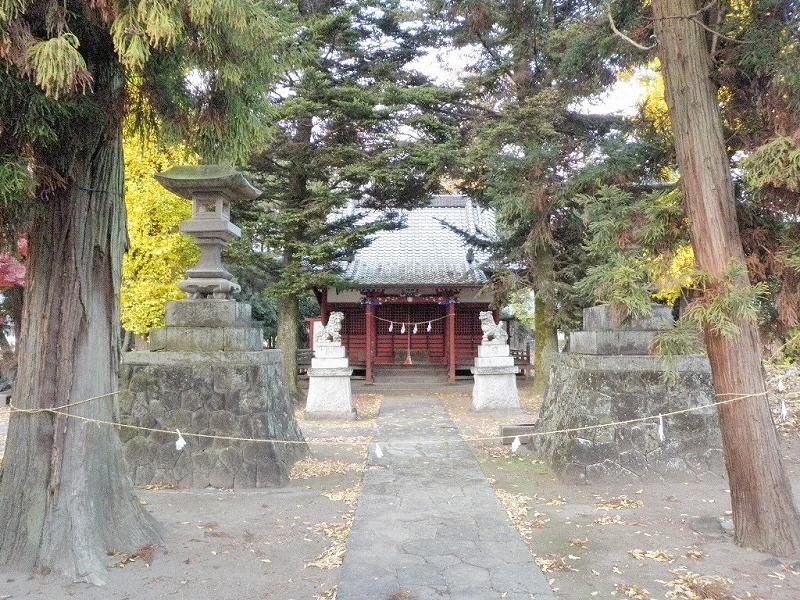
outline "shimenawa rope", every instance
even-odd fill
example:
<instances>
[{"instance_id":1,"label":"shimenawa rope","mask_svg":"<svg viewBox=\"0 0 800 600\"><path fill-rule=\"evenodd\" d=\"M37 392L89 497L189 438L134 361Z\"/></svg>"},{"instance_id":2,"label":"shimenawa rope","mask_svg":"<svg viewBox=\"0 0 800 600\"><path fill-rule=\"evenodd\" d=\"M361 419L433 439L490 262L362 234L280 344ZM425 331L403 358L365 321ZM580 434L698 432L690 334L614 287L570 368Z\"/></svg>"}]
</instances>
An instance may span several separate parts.
<instances>
[{"instance_id":1,"label":"shimenawa rope","mask_svg":"<svg viewBox=\"0 0 800 600\"><path fill-rule=\"evenodd\" d=\"M760 393L739 395L734 393L718 394L714 396L734 396L713 403L680 409L664 413L620 421L538 432L523 433L521 437L539 437L558 434L578 432L630 424L652 420L662 420L667 417L706 409L746 399L766 396L769 392L765 391ZM176 429L150 428L136 425L93 418L62 412L65 409L119 393L119 391L52 408L21 409L12 404L9 407L11 411L26 414L50 413L86 422L136 430L169 434L176 434ZM185 437L241 442L343 446L362 445L372 443L363 441L355 442L332 440L287 440L268 438L251 438L187 432L180 432ZM498 436L461 437L457 440L425 439L418 440L412 439L382 440L385 445L409 444L413 445L434 444L448 444L454 442L470 442L511 440L519 435L496 435ZM800 395L800 392L785 395L792 398Z\"/></svg>"}]
</instances>

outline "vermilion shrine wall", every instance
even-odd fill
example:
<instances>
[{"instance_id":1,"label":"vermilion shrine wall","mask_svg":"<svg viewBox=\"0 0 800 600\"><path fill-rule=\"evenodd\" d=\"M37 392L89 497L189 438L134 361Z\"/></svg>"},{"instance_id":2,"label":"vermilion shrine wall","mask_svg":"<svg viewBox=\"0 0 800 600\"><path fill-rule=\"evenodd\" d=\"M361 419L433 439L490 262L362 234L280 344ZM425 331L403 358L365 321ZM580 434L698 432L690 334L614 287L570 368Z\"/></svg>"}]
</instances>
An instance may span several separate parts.
<instances>
[{"instance_id":1,"label":"vermilion shrine wall","mask_svg":"<svg viewBox=\"0 0 800 600\"><path fill-rule=\"evenodd\" d=\"M375 305L375 344L374 365L402 364L409 346L415 363L448 365L447 304L431 303L416 303L412 304L392 303ZM471 365L482 337L478 313L489 308L487 303L455 303L455 327L454 346L457 365ZM329 311L341 311L345 315L342 337L352 364L362 365L366 363L367 341L367 309L365 304L332 303L327 306ZM401 323L420 323L414 335L412 326L406 326L406 333L401 333ZM390 322L395 323L389 332ZM430 321L431 331L426 331Z\"/></svg>"}]
</instances>

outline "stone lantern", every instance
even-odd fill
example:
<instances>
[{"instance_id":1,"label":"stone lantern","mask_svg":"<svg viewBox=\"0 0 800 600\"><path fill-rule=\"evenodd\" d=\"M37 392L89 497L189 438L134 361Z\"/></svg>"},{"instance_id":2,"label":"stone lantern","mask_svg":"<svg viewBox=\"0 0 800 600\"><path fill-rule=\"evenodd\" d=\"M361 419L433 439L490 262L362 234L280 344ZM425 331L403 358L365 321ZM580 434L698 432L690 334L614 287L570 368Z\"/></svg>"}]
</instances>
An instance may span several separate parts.
<instances>
[{"instance_id":1,"label":"stone lantern","mask_svg":"<svg viewBox=\"0 0 800 600\"><path fill-rule=\"evenodd\" d=\"M150 331L150 348L156 351L254 351L263 349L263 335L260 328L251 326L251 305L236 301L232 297L240 288L222 262L222 252L230 242L241 237L241 230L230 221L230 204L237 199L255 199L262 193L250 184L242 174L225 165L200 165L196 166L177 166L155 176L157 180L169 191L192 201L192 218L180 224L180 231L192 237L200 247L201 257L197 264L186 272L186 278L178 286L189 295L188 299L168 303L166 307L166 327Z\"/></svg>"},{"instance_id":2,"label":"stone lantern","mask_svg":"<svg viewBox=\"0 0 800 600\"><path fill-rule=\"evenodd\" d=\"M240 290L240 286L233 282L231 273L222 264L221 254L229 242L241 237L241 230L230 221L230 202L239 198L253 200L262 193L250 184L241 173L222 165L203 165L199 166L178 166L156 176L157 180L168 190L192 201L192 218L180 224L181 232L194 238L201 250L201 257L197 265L187 271L187 279L179 284L180 288L189 294L190 299L227 299Z\"/></svg>"},{"instance_id":3,"label":"stone lantern","mask_svg":"<svg viewBox=\"0 0 800 600\"><path fill-rule=\"evenodd\" d=\"M125 353L120 370L120 416L123 423L136 427L121 430L130 477L136 485L169 484L182 488L248 488L273 486L287 481L292 464L307 452L283 375L281 351L264 349L261 328L253 326L250 305L231 298L240 289L222 263L221 255L227 243L241 236L240 229L230 221L230 204L237 199L255 199L261 194L241 174L224 165L178 166L156 176L165 188L192 201L192 218L182 223L179 230L197 240L202 256L179 286L190 298L167 303L165 327L150 331L150 350ZM162 432L175 430L179 442Z\"/></svg>"}]
</instances>

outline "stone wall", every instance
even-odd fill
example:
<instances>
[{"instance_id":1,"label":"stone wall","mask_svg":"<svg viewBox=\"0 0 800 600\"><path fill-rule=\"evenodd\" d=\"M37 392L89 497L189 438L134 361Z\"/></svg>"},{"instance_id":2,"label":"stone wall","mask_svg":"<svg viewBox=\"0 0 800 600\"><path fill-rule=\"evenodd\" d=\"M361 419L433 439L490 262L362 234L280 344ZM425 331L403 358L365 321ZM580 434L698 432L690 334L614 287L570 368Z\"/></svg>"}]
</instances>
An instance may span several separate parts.
<instances>
[{"instance_id":1,"label":"stone wall","mask_svg":"<svg viewBox=\"0 0 800 600\"><path fill-rule=\"evenodd\" d=\"M688 356L677 360L675 378L665 378L665 368L661 359L654 356L611 356L565 353L556 357L550 374L549 389L535 430L549 431L616 422L709 404L714 400L710 369L707 359L701 356ZM676 478L718 476L725 472L715 406L664 418L664 442L659 439L657 419L636 423L532 438L531 447L558 473L568 479L588 482L610 478L638 478L653 475Z\"/></svg>"},{"instance_id":2,"label":"stone wall","mask_svg":"<svg viewBox=\"0 0 800 600\"><path fill-rule=\"evenodd\" d=\"M123 423L152 428L225 436L303 440L282 377L280 352L267 350L254 352L130 352L125 355L121 369L120 417ZM274 486L286 482L292 464L306 453L306 444L256 443L206 439L186 436L187 445L179 452L175 445L177 435L120 428L120 435L124 444L130 476L136 485L167 484L183 488L189 487L246 488Z\"/></svg>"}]
</instances>

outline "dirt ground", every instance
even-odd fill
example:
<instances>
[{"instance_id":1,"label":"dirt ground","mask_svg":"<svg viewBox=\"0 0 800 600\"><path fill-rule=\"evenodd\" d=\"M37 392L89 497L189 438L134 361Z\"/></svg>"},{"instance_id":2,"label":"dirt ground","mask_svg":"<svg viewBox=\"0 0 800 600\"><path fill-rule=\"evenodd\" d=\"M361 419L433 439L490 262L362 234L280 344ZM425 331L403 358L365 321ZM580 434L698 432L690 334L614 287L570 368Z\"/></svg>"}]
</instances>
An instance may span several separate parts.
<instances>
[{"instance_id":1,"label":"dirt ground","mask_svg":"<svg viewBox=\"0 0 800 600\"><path fill-rule=\"evenodd\" d=\"M800 597L800 558L785 561L734 545L731 532L729 489L726 480L653 481L597 485L568 484L556 479L543 463L523 449L514 455L508 446L475 443L473 450L499 498L550 580L559 600L582 600L590 598L617 598L683 600L733 600L737 598L759 598L765 600L794 600ZM784 457L796 497L800 499L800 398L787 397L800 389L800 378L794 370L770 370L773 410L781 435ZM471 414L468 394L461 392L444 393L440 396L465 436L491 435L505 419ZM521 395L527 411L536 414L540 403L523 387ZM788 419L780 421L781 398L786 397Z\"/></svg>"},{"instance_id":2,"label":"dirt ground","mask_svg":"<svg viewBox=\"0 0 800 600\"><path fill-rule=\"evenodd\" d=\"M164 544L150 557L109 556L110 580L107 586L98 588L83 584L66 584L59 578L0 571L0 600L20 599L51 600L74 597L83 600L150 600L169 598L212 600L332 600L366 461L366 444L372 433L381 398L378 394L359 394L358 407L363 418L355 423L333 423L305 422L298 413L306 439L312 442L310 457L295 466L291 481L283 488L245 491L203 490L137 489L137 495L164 528ZM319 446L312 443L322 438L344 443L340 446Z\"/></svg>"},{"instance_id":3,"label":"dirt ground","mask_svg":"<svg viewBox=\"0 0 800 600\"><path fill-rule=\"evenodd\" d=\"M64 583L62 579L2 571L0 575L0 600L78 598L86 600L180 598L226 600L333 600L364 468L366 444L374 430L381 394L361 394L358 399L362 420L352 423L325 424L301 421L303 431L312 444L311 457L296 467L291 482L279 489L248 491L217 491L136 490L140 498L165 528L164 544L150 557L110 556L110 583L104 588ZM549 578L559 600L599 598L679 600L755 598L778 600L800 599L800 562L785 561L734 545L728 529L730 508L726 480L624 483L616 485L572 485L557 480L544 465L524 449L513 455L508 446L482 442L472 448L498 497ZM507 418L471 414L468 384L421 392L439 396L464 436L493 435ZM800 499L800 398L787 400L788 418L779 423L787 469ZM526 410L534 418L539 404L524 384L520 390ZM771 372L776 420L780 414L779 372ZM784 393L800 390L800 376L784 377ZM313 445L318 440L334 440L344 445L331 446ZM0 442L2 446L4 410L0 408Z\"/></svg>"}]
</instances>

